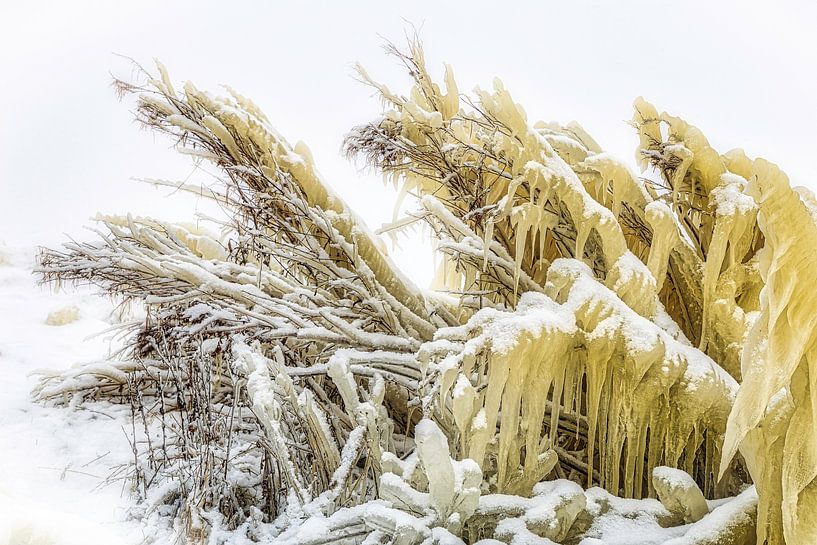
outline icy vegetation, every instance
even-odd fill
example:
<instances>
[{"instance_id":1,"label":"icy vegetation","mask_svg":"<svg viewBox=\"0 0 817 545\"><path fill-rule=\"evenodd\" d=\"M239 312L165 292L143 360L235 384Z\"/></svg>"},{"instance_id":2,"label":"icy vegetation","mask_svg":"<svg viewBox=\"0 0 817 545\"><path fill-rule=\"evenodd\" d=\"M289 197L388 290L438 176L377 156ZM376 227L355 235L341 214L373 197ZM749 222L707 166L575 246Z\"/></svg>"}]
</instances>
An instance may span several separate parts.
<instances>
[{"instance_id":1,"label":"icy vegetation","mask_svg":"<svg viewBox=\"0 0 817 545\"><path fill-rule=\"evenodd\" d=\"M815 382L817 301L808 276L817 266L817 202L809 192L792 188L778 167L735 150L718 154L697 128L637 98L633 118L641 176L607 153L577 123L531 122L499 80L471 95L462 95L449 65L441 82L432 80L417 42L404 52L388 47L412 77L407 95L394 92L359 68L359 76L381 96L385 108L379 118L350 131L344 149L416 200L412 211L381 230L394 236L420 222L431 228L440 265L433 292L417 288L392 264L379 234L371 233L319 175L305 144L290 146L253 102L229 89L229 97L214 96L187 83L178 91L162 66L136 83L116 82L121 93L136 96L138 122L173 139L180 151L215 165L222 177L210 187L178 186L216 201L229 214L206 229L145 218L99 216L99 240L42 252L38 271L44 281L93 283L121 301L143 301L146 320L121 326L125 347L110 359L62 371L43 371L34 395L44 403L81 407L103 402L129 407L134 458L127 475L138 502L132 516L163 525L189 543L374 544L618 544L728 545L817 543L817 394ZM54 312L48 323L69 323L80 316L66 308Z\"/></svg>"}]
</instances>

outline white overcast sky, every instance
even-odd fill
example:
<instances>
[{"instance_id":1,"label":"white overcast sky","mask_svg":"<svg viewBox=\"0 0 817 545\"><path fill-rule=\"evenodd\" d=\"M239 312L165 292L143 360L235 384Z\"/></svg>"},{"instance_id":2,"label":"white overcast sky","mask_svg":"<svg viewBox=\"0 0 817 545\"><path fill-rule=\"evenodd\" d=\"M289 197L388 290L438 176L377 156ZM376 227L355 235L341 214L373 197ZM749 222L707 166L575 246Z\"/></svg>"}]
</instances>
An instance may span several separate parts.
<instances>
[{"instance_id":1,"label":"white overcast sky","mask_svg":"<svg viewBox=\"0 0 817 545\"><path fill-rule=\"evenodd\" d=\"M382 35L399 42L410 23L419 26L430 66L440 75L443 60L452 63L461 91L488 85L499 75L532 120L579 121L607 150L631 162L636 139L625 121L631 117L631 101L639 95L699 126L719 151L737 147L779 163L796 184L817 188L817 5L813 2L568 1L514 2L375 1L299 2L151 2L0 1L0 242L13 246L59 242L67 234L83 236L81 228L98 211L150 215L174 220L192 216L196 204L129 180L133 177L187 178L193 168L187 160L176 157L168 141L140 130L131 122L131 104L118 102L109 85L112 74L128 77L130 64L114 54L128 55L148 66L154 57L162 60L175 80L192 80L200 87L215 91L227 83L258 103L290 142L307 141L324 176L374 228L391 217L392 190L384 188L377 177L363 175L340 155L341 141L348 128L377 116L380 103L352 77L352 62L361 61L372 75L403 91L407 80L381 51ZM423 284L431 270L420 258L422 243L408 240L402 261Z\"/></svg>"}]
</instances>

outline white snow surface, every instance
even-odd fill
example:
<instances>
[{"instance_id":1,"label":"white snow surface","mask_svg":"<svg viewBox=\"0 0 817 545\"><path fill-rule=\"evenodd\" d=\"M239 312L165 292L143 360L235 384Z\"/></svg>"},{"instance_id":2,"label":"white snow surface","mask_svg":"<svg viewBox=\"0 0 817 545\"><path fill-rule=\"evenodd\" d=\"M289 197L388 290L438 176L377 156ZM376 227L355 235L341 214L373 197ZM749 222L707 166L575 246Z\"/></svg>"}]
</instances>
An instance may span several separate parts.
<instances>
[{"instance_id":1,"label":"white snow surface","mask_svg":"<svg viewBox=\"0 0 817 545\"><path fill-rule=\"evenodd\" d=\"M0 545L125 545L142 542L148 535L140 525L126 520L127 510L131 503L128 485L119 479L105 486L106 479L132 457L125 432L128 428L127 407L95 404L85 409L47 407L32 401L30 393L37 379L29 373L39 368L57 369L105 357L111 346L104 336L91 337L111 327L112 304L84 289L67 289L57 294L49 287L40 287L33 272L35 249L11 249L0 245L0 366L4 370L0 386ZM77 318L61 325L47 325L48 317L73 306L78 312Z\"/></svg>"},{"instance_id":2,"label":"white snow surface","mask_svg":"<svg viewBox=\"0 0 817 545\"><path fill-rule=\"evenodd\" d=\"M743 214L747 214L758 208L754 199L750 196L744 193L747 183L745 179L738 175L728 172L721 175L721 185L713 189L712 194L716 207L716 215L721 216L732 215L738 213Z\"/></svg>"}]
</instances>

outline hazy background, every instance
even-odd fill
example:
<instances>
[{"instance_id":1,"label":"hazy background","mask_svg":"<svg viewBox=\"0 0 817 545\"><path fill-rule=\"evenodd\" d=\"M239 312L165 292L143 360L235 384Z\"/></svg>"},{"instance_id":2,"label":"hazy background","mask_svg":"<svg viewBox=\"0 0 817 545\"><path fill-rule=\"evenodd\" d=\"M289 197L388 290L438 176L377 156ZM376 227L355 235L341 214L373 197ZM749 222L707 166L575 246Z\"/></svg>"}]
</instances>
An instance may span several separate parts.
<instances>
[{"instance_id":1,"label":"hazy background","mask_svg":"<svg viewBox=\"0 0 817 545\"><path fill-rule=\"evenodd\" d=\"M524 105L531 120L579 121L606 149L632 163L636 138L624 121L631 117L631 102L639 95L699 126L720 152L738 146L779 163L797 185L817 187L814 128L817 122L817 5L812 2L685 2L656 0L631 2L461 2L426 1L386 2L11 2L0 0L0 240L11 246L57 243L67 234L86 237L81 227L98 211L141 214L170 219L191 218L197 205L192 199L164 198L169 193L129 180L133 177L187 178L193 170L189 160L177 157L168 140L138 129L132 121L130 102L118 102L109 85L112 74L128 78L132 66L114 53L130 56L147 66L155 56L164 62L174 80L192 80L200 87L215 91L227 83L259 104L290 142L307 141L323 174L374 229L391 218L393 190L384 187L377 176L365 175L340 155L341 140L350 127L375 117L381 109L376 97L351 77L353 61L362 61L372 76L403 92L407 81L394 61L382 54L382 36L399 42L411 23L420 28L430 68L441 76L443 60L452 63L462 92L500 76L517 101ZM406 240L396 258L423 284L431 273L422 241Z\"/></svg>"}]
</instances>

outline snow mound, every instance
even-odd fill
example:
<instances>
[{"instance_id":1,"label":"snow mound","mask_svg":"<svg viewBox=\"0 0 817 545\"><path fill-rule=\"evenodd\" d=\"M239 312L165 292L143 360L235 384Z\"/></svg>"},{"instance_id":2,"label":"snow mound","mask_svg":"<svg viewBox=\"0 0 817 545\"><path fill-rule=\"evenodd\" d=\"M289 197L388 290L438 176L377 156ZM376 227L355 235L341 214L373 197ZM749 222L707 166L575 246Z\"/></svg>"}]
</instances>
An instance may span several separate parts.
<instances>
[{"instance_id":1,"label":"snow mound","mask_svg":"<svg viewBox=\"0 0 817 545\"><path fill-rule=\"evenodd\" d=\"M662 504L671 512L681 517L686 523L696 522L704 517L709 511L707 503L699 487L690 475L681 470L663 466L654 468L652 476L654 487Z\"/></svg>"}]
</instances>

